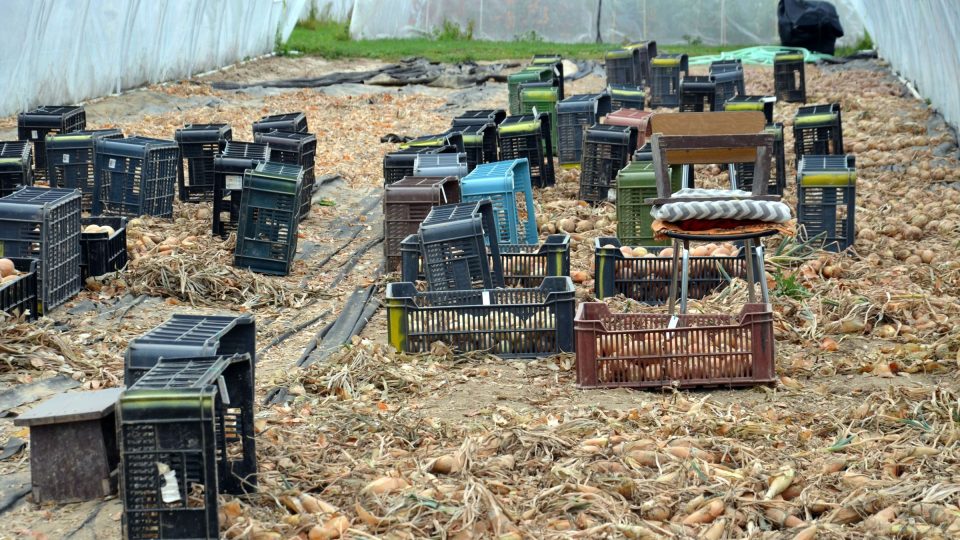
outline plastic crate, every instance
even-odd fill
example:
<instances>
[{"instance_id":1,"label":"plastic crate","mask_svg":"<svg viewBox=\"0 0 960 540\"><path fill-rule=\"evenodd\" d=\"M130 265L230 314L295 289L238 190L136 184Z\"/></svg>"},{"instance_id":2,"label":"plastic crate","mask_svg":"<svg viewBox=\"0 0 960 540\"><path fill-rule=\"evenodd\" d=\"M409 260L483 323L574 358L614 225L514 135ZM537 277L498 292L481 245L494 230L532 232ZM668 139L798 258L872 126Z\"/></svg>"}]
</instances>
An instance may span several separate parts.
<instances>
[{"instance_id":1,"label":"plastic crate","mask_svg":"<svg viewBox=\"0 0 960 540\"><path fill-rule=\"evenodd\" d=\"M595 296L600 299L622 294L639 302L654 305L666 303L668 299L673 263L672 257L655 256L665 247L659 246L645 246L654 257L625 257L620 250L621 244L617 238L609 237L595 238ZM725 257L689 257L688 299L700 299L729 285L729 278L746 278L745 257L741 249L737 256ZM603 248L612 244L615 248Z\"/></svg>"},{"instance_id":2,"label":"plastic crate","mask_svg":"<svg viewBox=\"0 0 960 540\"><path fill-rule=\"evenodd\" d=\"M297 233L302 197L303 170L300 166L267 161L244 173L237 238L234 256L234 266L265 274L288 275L296 252L298 238Z\"/></svg>"},{"instance_id":3,"label":"plastic crate","mask_svg":"<svg viewBox=\"0 0 960 540\"><path fill-rule=\"evenodd\" d=\"M16 270L21 273L16 279L0 284L0 311L18 317L22 316L27 320L35 320L38 316L38 260L31 258L8 257L13 263Z\"/></svg>"},{"instance_id":4,"label":"plastic crate","mask_svg":"<svg viewBox=\"0 0 960 540\"><path fill-rule=\"evenodd\" d=\"M771 175L768 183L767 194L783 196L786 186L785 150L783 136L784 127L782 122L765 126L765 131L774 135L773 154L771 158ZM738 189L750 192L752 190L754 163L737 163L728 165L734 189Z\"/></svg>"},{"instance_id":5,"label":"plastic crate","mask_svg":"<svg viewBox=\"0 0 960 540\"><path fill-rule=\"evenodd\" d=\"M17 141L0 141L0 197L7 196L23 186L33 186L33 174L31 166L31 147L29 143Z\"/></svg>"},{"instance_id":6,"label":"plastic crate","mask_svg":"<svg viewBox=\"0 0 960 540\"><path fill-rule=\"evenodd\" d=\"M629 49L635 49L639 52L636 58L637 64L634 72L635 76L635 84L642 87L646 85L650 79L650 63L651 59L657 56L657 50L656 41L651 40L649 41L629 43L622 48Z\"/></svg>"},{"instance_id":7,"label":"plastic crate","mask_svg":"<svg viewBox=\"0 0 960 540\"><path fill-rule=\"evenodd\" d=\"M176 130L174 139L179 144L181 159L187 160L187 173L180 172L179 181L179 197L181 201L187 202L210 201L214 196L215 175L214 162L215 157L222 152L227 141L232 140L232 128L227 124L219 123L215 124L188 124L181 128Z\"/></svg>"},{"instance_id":8,"label":"plastic crate","mask_svg":"<svg viewBox=\"0 0 960 540\"><path fill-rule=\"evenodd\" d=\"M651 92L649 98L649 106L653 108L666 107L678 107L680 98L679 91L680 79L686 76L688 71L688 59L686 54L660 54L651 60Z\"/></svg>"},{"instance_id":9,"label":"plastic crate","mask_svg":"<svg viewBox=\"0 0 960 540\"><path fill-rule=\"evenodd\" d=\"M268 133L274 131L302 133L308 133L309 131L306 117L304 113L300 112L292 112L290 113L282 113L265 116L252 124L252 132L255 138L257 133Z\"/></svg>"},{"instance_id":10,"label":"plastic crate","mask_svg":"<svg viewBox=\"0 0 960 540\"><path fill-rule=\"evenodd\" d=\"M491 122L483 124L464 125L451 127L445 134L458 133L462 139L468 167L468 171L472 171L478 164L497 161L498 147L496 125Z\"/></svg>"},{"instance_id":11,"label":"plastic crate","mask_svg":"<svg viewBox=\"0 0 960 540\"><path fill-rule=\"evenodd\" d=\"M47 170L45 140L47 135L53 133L66 133L84 130L86 125L85 112L83 106L41 106L31 111L18 114L18 139L22 141L31 141L34 145L33 151L34 159L34 179L46 180Z\"/></svg>"},{"instance_id":12,"label":"plastic crate","mask_svg":"<svg viewBox=\"0 0 960 540\"><path fill-rule=\"evenodd\" d=\"M774 70L774 86L776 98L785 102L806 103L804 55L801 53L775 54L773 66Z\"/></svg>"},{"instance_id":13,"label":"plastic crate","mask_svg":"<svg viewBox=\"0 0 960 540\"><path fill-rule=\"evenodd\" d=\"M615 111L626 108L640 110L644 109L646 92L642 86L622 85L613 84L608 86L608 92L611 98L611 111Z\"/></svg>"},{"instance_id":14,"label":"plastic crate","mask_svg":"<svg viewBox=\"0 0 960 540\"><path fill-rule=\"evenodd\" d=\"M607 200L611 189L616 189L615 179L617 174L629 161L630 154L636 146L637 130L633 127L596 124L586 131L584 138L584 148L581 166L580 185L579 195L581 200L595 203Z\"/></svg>"},{"instance_id":15,"label":"plastic crate","mask_svg":"<svg viewBox=\"0 0 960 540\"><path fill-rule=\"evenodd\" d=\"M426 218L432 207L460 202L459 180L454 176L440 177L415 177L411 176L384 187L383 209L384 223L384 255L389 271L397 269L401 261L401 241L418 231L420 223Z\"/></svg>"},{"instance_id":16,"label":"plastic crate","mask_svg":"<svg viewBox=\"0 0 960 540\"><path fill-rule=\"evenodd\" d=\"M543 244L499 244L501 263L504 270L504 279L506 287L538 287L544 278L551 276L569 276L570 270L569 235L565 234L548 235ZM410 235L400 243L401 259L401 281L421 281L425 279L422 271L419 242L417 235Z\"/></svg>"},{"instance_id":17,"label":"plastic crate","mask_svg":"<svg viewBox=\"0 0 960 540\"><path fill-rule=\"evenodd\" d=\"M580 94L569 97L557 104L556 110L558 159L561 165L579 165L582 155L583 132L587 128L598 122L600 118L611 112L611 96L605 92L595 94Z\"/></svg>"},{"instance_id":18,"label":"plastic crate","mask_svg":"<svg viewBox=\"0 0 960 540\"><path fill-rule=\"evenodd\" d=\"M95 188L95 144L98 139L120 139L124 137L119 129L104 129L52 134L47 135L45 142L49 186L81 190L83 211L88 212L92 211Z\"/></svg>"},{"instance_id":19,"label":"plastic crate","mask_svg":"<svg viewBox=\"0 0 960 540\"><path fill-rule=\"evenodd\" d=\"M510 115L520 115L520 86L522 83L539 82L549 82L554 80L553 71L550 67L542 66L528 66L520 71L507 76L508 93L509 95L508 110Z\"/></svg>"},{"instance_id":20,"label":"plastic crate","mask_svg":"<svg viewBox=\"0 0 960 540\"><path fill-rule=\"evenodd\" d=\"M607 305L601 302L580 303L575 317L577 384L580 388L624 387L643 388L737 387L771 383L775 381L773 314L770 304L746 304L740 314L680 315L676 328L670 328L670 314L612 313Z\"/></svg>"},{"instance_id":21,"label":"plastic crate","mask_svg":"<svg viewBox=\"0 0 960 540\"><path fill-rule=\"evenodd\" d=\"M716 97L717 91L716 84L711 76L693 76L689 75L682 78L680 82L680 95L679 112L701 112L714 111L716 107Z\"/></svg>"},{"instance_id":22,"label":"plastic crate","mask_svg":"<svg viewBox=\"0 0 960 540\"><path fill-rule=\"evenodd\" d=\"M458 291L418 292L413 283L405 282L387 284L386 300L388 327L388 340L398 351L412 353L428 352L435 341L442 341L452 347L455 352L488 351L503 358L522 358L539 357L573 351L573 324L575 289L570 277L546 277L537 288L497 289Z\"/></svg>"},{"instance_id":23,"label":"plastic crate","mask_svg":"<svg viewBox=\"0 0 960 540\"><path fill-rule=\"evenodd\" d=\"M108 226L114 229L114 234L109 234L105 232L89 233L81 232L80 239L80 270L82 279L92 276L98 276L121 270L127 264L128 256L126 246L127 235L126 233L127 217L115 217L97 216L99 217L81 218L81 227L85 228L90 225Z\"/></svg>"},{"instance_id":24,"label":"plastic crate","mask_svg":"<svg viewBox=\"0 0 960 540\"><path fill-rule=\"evenodd\" d=\"M425 277L431 290L461 290L475 288L491 288L504 286L503 272L500 257L496 217L491 200L439 206L433 207L420 226L418 233ZM489 248L490 260L486 257Z\"/></svg>"},{"instance_id":25,"label":"plastic crate","mask_svg":"<svg viewBox=\"0 0 960 540\"><path fill-rule=\"evenodd\" d=\"M145 215L164 217L172 217L173 201L181 167L179 149L176 142L136 136L122 139L99 139L95 141L96 167L92 213L96 215L120 215L130 217Z\"/></svg>"},{"instance_id":26,"label":"plastic crate","mask_svg":"<svg viewBox=\"0 0 960 540\"><path fill-rule=\"evenodd\" d=\"M732 97L745 94L745 83L743 67L740 59L725 60L715 61L710 64L709 73L716 83L717 94L716 99L717 106L720 107Z\"/></svg>"},{"instance_id":27,"label":"plastic crate","mask_svg":"<svg viewBox=\"0 0 960 540\"><path fill-rule=\"evenodd\" d=\"M645 145L648 137L652 135L651 127L649 125L650 119L654 113L651 111L646 111L635 109L623 108L612 112L603 118L603 123L607 125L635 127L637 131L636 147L630 150L634 151Z\"/></svg>"},{"instance_id":28,"label":"plastic crate","mask_svg":"<svg viewBox=\"0 0 960 540\"><path fill-rule=\"evenodd\" d=\"M844 151L842 131L841 108L839 103L832 104L805 106L799 108L794 119L794 137L796 162L799 164L801 158L805 155L842 155Z\"/></svg>"},{"instance_id":29,"label":"plastic crate","mask_svg":"<svg viewBox=\"0 0 960 540\"><path fill-rule=\"evenodd\" d=\"M468 166L466 153L444 153L442 154L419 154L415 156L413 171L413 176L453 176L457 178L462 178L468 174Z\"/></svg>"},{"instance_id":30,"label":"plastic crate","mask_svg":"<svg viewBox=\"0 0 960 540\"><path fill-rule=\"evenodd\" d=\"M554 80L556 80L559 93L559 100L565 99L564 75L564 71L562 57L558 55L534 55L530 64L532 66L549 66L553 71Z\"/></svg>"},{"instance_id":31,"label":"plastic crate","mask_svg":"<svg viewBox=\"0 0 960 540\"><path fill-rule=\"evenodd\" d=\"M315 174L314 170L317 140L315 135L309 133L272 131L268 133L255 133L255 142L269 145L270 154L269 161L300 166L303 170L303 176L299 206L299 219L303 220L309 215L315 183Z\"/></svg>"},{"instance_id":32,"label":"plastic crate","mask_svg":"<svg viewBox=\"0 0 960 540\"><path fill-rule=\"evenodd\" d=\"M38 314L43 315L65 302L77 293L81 287L80 268L81 196L78 190L25 187L0 200L0 257L34 258L38 260L38 275L39 297Z\"/></svg>"},{"instance_id":33,"label":"plastic crate","mask_svg":"<svg viewBox=\"0 0 960 540\"><path fill-rule=\"evenodd\" d=\"M802 225L805 238L822 238L825 249L832 251L842 251L853 245L855 238L856 182L855 158L851 155L829 156L805 155L798 165L798 183L797 208L798 224Z\"/></svg>"},{"instance_id":34,"label":"plastic crate","mask_svg":"<svg viewBox=\"0 0 960 540\"><path fill-rule=\"evenodd\" d=\"M488 200L492 202L497 221L498 239L500 243L509 244L523 243L535 245L538 241L538 236L532 187L529 171L529 165L526 158L480 165L461 180L461 201L466 202Z\"/></svg>"},{"instance_id":35,"label":"plastic crate","mask_svg":"<svg viewBox=\"0 0 960 540\"><path fill-rule=\"evenodd\" d=\"M509 160L527 158L530 168L531 183L536 187L546 187L555 185L555 174L553 160L552 130L550 126L550 116L544 113L536 115L512 116L504 120L498 127L498 136L500 148L500 160Z\"/></svg>"},{"instance_id":36,"label":"plastic crate","mask_svg":"<svg viewBox=\"0 0 960 540\"><path fill-rule=\"evenodd\" d=\"M269 145L256 143L235 141L227 141L222 153L216 156L213 163L214 171L213 215L212 224L212 234L226 238L230 232L235 231L239 221L243 174L247 170L253 170L257 165L267 161L270 153Z\"/></svg>"},{"instance_id":37,"label":"plastic crate","mask_svg":"<svg viewBox=\"0 0 960 540\"><path fill-rule=\"evenodd\" d=\"M162 358L166 360L207 356L218 356L238 354L248 354L255 365L256 329L254 317L250 314L236 315L204 315L174 314L167 320L139 337L130 340L125 356L124 367L124 384L128 387L132 386Z\"/></svg>"},{"instance_id":38,"label":"plastic crate","mask_svg":"<svg viewBox=\"0 0 960 540\"><path fill-rule=\"evenodd\" d=\"M498 125L505 119L507 115L505 110L501 109L484 109L482 110L467 110L462 114L453 118L451 123L452 127L456 127L476 125L482 125L490 123Z\"/></svg>"},{"instance_id":39,"label":"plastic crate","mask_svg":"<svg viewBox=\"0 0 960 540\"><path fill-rule=\"evenodd\" d=\"M776 102L776 97L772 96L738 95L725 100L723 108L724 111L759 111L764 113L767 124L772 124L773 120L774 106Z\"/></svg>"},{"instance_id":40,"label":"plastic crate","mask_svg":"<svg viewBox=\"0 0 960 540\"><path fill-rule=\"evenodd\" d=\"M410 148L419 148L423 147L440 148L450 146L454 146L457 152L465 152L465 144L461 132L449 130L447 132L422 136L400 144L399 148L402 150Z\"/></svg>"},{"instance_id":41,"label":"plastic crate","mask_svg":"<svg viewBox=\"0 0 960 540\"><path fill-rule=\"evenodd\" d=\"M553 86L546 86L538 83L532 84L522 84L520 88L520 103L521 114L526 115L530 115L538 113L546 113L550 119L551 133L550 141L553 154L557 155L557 143L558 139L557 128L557 107L559 100L559 95L558 88Z\"/></svg>"},{"instance_id":42,"label":"plastic crate","mask_svg":"<svg viewBox=\"0 0 960 540\"><path fill-rule=\"evenodd\" d=\"M617 222L617 237L626 244L632 246L642 246L669 245L669 240L655 241L652 227L653 219L651 215L652 205L645 202L649 198L657 198L657 191L654 164L650 162L631 162L618 173L616 182L617 186L616 208ZM672 192L681 189L681 179L679 174L671 174L680 168L670 167Z\"/></svg>"},{"instance_id":43,"label":"plastic crate","mask_svg":"<svg viewBox=\"0 0 960 540\"><path fill-rule=\"evenodd\" d=\"M608 85L618 84L619 85L637 85L642 84L643 75L636 72L640 63L639 57L640 53L639 47L630 49L625 48L621 49L617 49L606 52L604 56L604 66L606 74L606 81Z\"/></svg>"},{"instance_id":44,"label":"plastic crate","mask_svg":"<svg viewBox=\"0 0 960 540\"><path fill-rule=\"evenodd\" d=\"M638 149L634 152L632 160L634 162L653 162L651 142L645 142L644 144L640 145Z\"/></svg>"},{"instance_id":45,"label":"plastic crate","mask_svg":"<svg viewBox=\"0 0 960 540\"><path fill-rule=\"evenodd\" d=\"M384 181L384 185L391 184L405 177L414 175L414 166L417 155L422 154L451 153L456 153L458 149L454 146L447 145L438 147L432 146L424 146L410 147L385 154L383 159Z\"/></svg>"}]
</instances>

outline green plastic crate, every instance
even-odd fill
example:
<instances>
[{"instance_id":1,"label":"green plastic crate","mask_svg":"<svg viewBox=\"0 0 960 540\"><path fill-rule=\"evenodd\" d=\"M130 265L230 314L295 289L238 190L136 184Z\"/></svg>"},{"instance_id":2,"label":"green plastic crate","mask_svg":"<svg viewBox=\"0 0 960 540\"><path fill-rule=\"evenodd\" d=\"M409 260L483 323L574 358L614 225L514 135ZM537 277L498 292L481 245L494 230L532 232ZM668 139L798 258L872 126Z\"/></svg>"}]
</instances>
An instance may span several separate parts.
<instances>
[{"instance_id":1,"label":"green plastic crate","mask_svg":"<svg viewBox=\"0 0 960 540\"><path fill-rule=\"evenodd\" d=\"M538 82L547 82L553 80L553 71L551 67L540 65L529 66L514 74L508 75L507 79L509 99L509 115L516 115L520 114L520 97L519 92L521 83Z\"/></svg>"},{"instance_id":2,"label":"green plastic crate","mask_svg":"<svg viewBox=\"0 0 960 540\"><path fill-rule=\"evenodd\" d=\"M616 202L617 222L617 236L624 245L639 246L669 245L669 240L657 241L653 239L652 223L653 219L650 213L652 205L644 202L647 198L657 198L657 190L653 162L632 162L617 175L617 198ZM674 174L674 170L679 172L680 168L671 168L671 189L676 192L681 186L681 174Z\"/></svg>"},{"instance_id":3,"label":"green plastic crate","mask_svg":"<svg viewBox=\"0 0 960 540\"><path fill-rule=\"evenodd\" d=\"M557 145L558 138L557 125L557 104L559 100L559 92L557 87L537 86L528 87L523 84L520 89L520 104L521 114L534 114L534 108L538 112L543 112L548 114L550 118L552 150L555 156L558 150Z\"/></svg>"}]
</instances>

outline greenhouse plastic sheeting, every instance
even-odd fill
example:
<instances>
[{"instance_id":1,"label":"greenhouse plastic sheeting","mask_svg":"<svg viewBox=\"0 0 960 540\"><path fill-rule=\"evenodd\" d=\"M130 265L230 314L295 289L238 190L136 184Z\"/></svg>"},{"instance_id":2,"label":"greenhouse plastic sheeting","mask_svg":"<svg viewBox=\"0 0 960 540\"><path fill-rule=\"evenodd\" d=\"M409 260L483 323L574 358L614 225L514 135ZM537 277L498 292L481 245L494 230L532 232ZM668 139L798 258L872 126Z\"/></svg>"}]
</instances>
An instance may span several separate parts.
<instances>
[{"instance_id":1,"label":"greenhouse plastic sheeting","mask_svg":"<svg viewBox=\"0 0 960 540\"><path fill-rule=\"evenodd\" d=\"M696 41L710 45L778 44L777 17L777 0L476 0L466 3L461 0L355 0L350 29L351 37L369 39L428 35L449 20L465 29L472 21L474 39L512 40L532 30L545 41L619 43L629 40L655 39L660 44L680 44ZM846 34L838 44L855 43L863 33L863 22L848 0L834 0Z\"/></svg>"},{"instance_id":2,"label":"greenhouse plastic sheeting","mask_svg":"<svg viewBox=\"0 0 960 540\"><path fill-rule=\"evenodd\" d=\"M957 83L960 77L960 3L956 0L927 0L923 2L904 2L900 0L852 0L863 15L867 28L880 55L889 61L892 67L915 85L919 93L930 100L932 105L940 111L948 122L956 128L960 127L960 87Z\"/></svg>"},{"instance_id":3,"label":"greenhouse plastic sheeting","mask_svg":"<svg viewBox=\"0 0 960 540\"><path fill-rule=\"evenodd\" d=\"M68 104L147 84L185 77L271 52L278 36L285 39L292 30L306 0L3 0L5 31L0 34L0 113L8 115L42 104Z\"/></svg>"},{"instance_id":4,"label":"greenhouse plastic sheeting","mask_svg":"<svg viewBox=\"0 0 960 540\"><path fill-rule=\"evenodd\" d=\"M340 22L345 22L349 21L352 10L354 4L354 0L306 0L299 18L302 21L309 20L312 16L321 20L330 20Z\"/></svg>"}]
</instances>

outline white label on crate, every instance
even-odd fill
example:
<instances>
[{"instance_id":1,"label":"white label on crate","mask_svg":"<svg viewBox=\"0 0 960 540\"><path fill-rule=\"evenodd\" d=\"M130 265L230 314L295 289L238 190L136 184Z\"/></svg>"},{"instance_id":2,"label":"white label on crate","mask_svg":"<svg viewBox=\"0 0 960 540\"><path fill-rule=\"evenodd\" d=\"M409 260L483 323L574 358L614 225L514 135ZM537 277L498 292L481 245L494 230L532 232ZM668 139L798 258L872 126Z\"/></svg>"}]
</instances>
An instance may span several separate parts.
<instances>
[{"instance_id":1,"label":"white label on crate","mask_svg":"<svg viewBox=\"0 0 960 540\"><path fill-rule=\"evenodd\" d=\"M483 305L490 305L490 295L489 291L484 290L483 292L482 290L482 299Z\"/></svg>"},{"instance_id":2,"label":"white label on crate","mask_svg":"<svg viewBox=\"0 0 960 540\"><path fill-rule=\"evenodd\" d=\"M116 161L114 158L110 158L108 161L108 168L112 169L116 168Z\"/></svg>"},{"instance_id":3,"label":"white label on crate","mask_svg":"<svg viewBox=\"0 0 960 540\"><path fill-rule=\"evenodd\" d=\"M220 376L217 380L218 385L222 403L225 405L230 405L230 399L224 377Z\"/></svg>"},{"instance_id":4,"label":"white label on crate","mask_svg":"<svg viewBox=\"0 0 960 540\"><path fill-rule=\"evenodd\" d=\"M62 157L62 162L65 164L69 164L70 162L70 158L69 154L63 154Z\"/></svg>"},{"instance_id":5,"label":"white label on crate","mask_svg":"<svg viewBox=\"0 0 960 540\"><path fill-rule=\"evenodd\" d=\"M242 176L238 175L227 175L225 178L225 188L228 190L242 190Z\"/></svg>"},{"instance_id":6,"label":"white label on crate","mask_svg":"<svg viewBox=\"0 0 960 540\"><path fill-rule=\"evenodd\" d=\"M33 139L38 139L38 133L36 130L32 130L31 133L32 134L31 137Z\"/></svg>"}]
</instances>

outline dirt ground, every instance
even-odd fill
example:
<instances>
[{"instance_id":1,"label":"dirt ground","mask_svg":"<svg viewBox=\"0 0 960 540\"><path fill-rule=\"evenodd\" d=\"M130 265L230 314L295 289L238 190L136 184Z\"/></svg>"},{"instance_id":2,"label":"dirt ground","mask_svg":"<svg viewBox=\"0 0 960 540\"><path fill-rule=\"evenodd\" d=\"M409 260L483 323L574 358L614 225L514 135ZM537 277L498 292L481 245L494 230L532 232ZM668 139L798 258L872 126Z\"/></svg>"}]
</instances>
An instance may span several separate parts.
<instances>
[{"instance_id":1,"label":"dirt ground","mask_svg":"<svg viewBox=\"0 0 960 540\"><path fill-rule=\"evenodd\" d=\"M170 139L183 123L229 121L238 140L250 140L249 125L264 114L301 109L317 138L316 175L340 175L315 194L311 214L300 226L298 257L291 276L280 278L228 273L233 240L210 239L207 205L177 204L174 221L144 218L131 225L132 236L177 240L169 256L153 252L137 257L123 275L99 279L39 323L3 322L0 348L0 392L63 375L83 389L119 386L126 343L176 313L253 313L257 320L257 420L260 493L243 497L221 496L221 534L241 539L626 537L775 538L953 537L960 533L958 334L958 153L955 134L877 61L808 69L809 103L842 102L846 147L858 155L858 241L852 253L781 256L768 269L794 274L808 294L796 298L775 296L778 384L768 387L688 391L578 390L573 355L511 362L490 355L398 354L387 347L384 309L378 310L353 344L312 367L296 367L318 332L336 319L353 290L398 277L382 273L382 156L396 145L378 142L387 133L414 135L441 132L461 110L505 107L506 84L492 83L461 89L343 85L330 88L214 90L213 81L250 82L376 68L377 62L270 57L182 82L153 86L87 104L88 126ZM35 504L28 494L1 511L0 539L119 539L122 504L115 498L71 504ZM589 208L574 203L578 171L558 169L558 187L537 191L542 233L562 218L589 219L596 228L572 235L572 264L592 276L593 237L615 235L613 206ZM29 447L0 462L0 502L29 485ZM9 409L0 423L0 441L30 436L9 420L49 394L42 393ZM751 94L772 94L771 70L749 66L746 83ZM796 104L777 104L776 120L786 122L788 179L794 174L791 126ZM603 78L593 75L567 83L567 95L602 90ZM743 298L741 292L693 304L704 310ZM288 390L287 402L261 404L276 387ZM0 136L10 137L16 119L0 119ZM578 284L578 301L591 298L592 281Z\"/></svg>"}]
</instances>

